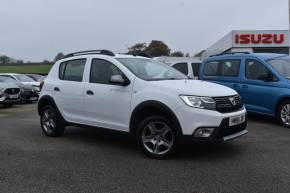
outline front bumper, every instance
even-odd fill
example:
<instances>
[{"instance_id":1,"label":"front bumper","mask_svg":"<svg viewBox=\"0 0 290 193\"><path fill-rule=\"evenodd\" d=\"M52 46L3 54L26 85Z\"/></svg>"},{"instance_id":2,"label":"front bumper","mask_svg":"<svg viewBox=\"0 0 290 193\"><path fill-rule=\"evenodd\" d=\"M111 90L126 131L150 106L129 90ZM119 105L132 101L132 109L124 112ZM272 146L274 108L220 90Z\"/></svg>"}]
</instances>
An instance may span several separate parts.
<instances>
[{"instance_id":1,"label":"front bumper","mask_svg":"<svg viewBox=\"0 0 290 193\"><path fill-rule=\"evenodd\" d=\"M1 96L0 99L0 104L4 104L15 103L20 101L20 98L19 97L15 99L10 99L9 97L5 96Z\"/></svg>"},{"instance_id":2,"label":"front bumper","mask_svg":"<svg viewBox=\"0 0 290 193\"><path fill-rule=\"evenodd\" d=\"M29 91L25 91L21 93L21 101L37 101L39 97L39 94L37 92Z\"/></svg>"},{"instance_id":3,"label":"front bumper","mask_svg":"<svg viewBox=\"0 0 290 193\"><path fill-rule=\"evenodd\" d=\"M227 119L223 119L221 125L218 127L214 127L214 130L211 136L207 138L198 138L194 136L194 133L190 136L187 137L190 138L191 141L198 142L222 142L232 140L240 137L248 133L247 126L247 118L246 121L240 124L233 126L229 126L229 118L225 118Z\"/></svg>"}]
</instances>

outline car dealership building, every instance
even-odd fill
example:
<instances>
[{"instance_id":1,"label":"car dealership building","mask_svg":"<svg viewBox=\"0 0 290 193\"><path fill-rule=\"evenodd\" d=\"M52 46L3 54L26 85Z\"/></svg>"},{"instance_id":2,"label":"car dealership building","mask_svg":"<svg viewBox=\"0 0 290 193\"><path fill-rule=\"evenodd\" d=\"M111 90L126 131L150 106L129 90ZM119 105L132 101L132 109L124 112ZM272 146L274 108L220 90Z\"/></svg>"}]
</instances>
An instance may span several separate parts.
<instances>
[{"instance_id":1,"label":"car dealership building","mask_svg":"<svg viewBox=\"0 0 290 193\"><path fill-rule=\"evenodd\" d=\"M241 52L262 53L282 53L289 54L289 47L290 43L289 36L289 30L273 30L245 31L247 30L236 31L234 30L229 33L210 47L203 53L203 58L209 57L207 56L213 55L231 52Z\"/></svg>"}]
</instances>

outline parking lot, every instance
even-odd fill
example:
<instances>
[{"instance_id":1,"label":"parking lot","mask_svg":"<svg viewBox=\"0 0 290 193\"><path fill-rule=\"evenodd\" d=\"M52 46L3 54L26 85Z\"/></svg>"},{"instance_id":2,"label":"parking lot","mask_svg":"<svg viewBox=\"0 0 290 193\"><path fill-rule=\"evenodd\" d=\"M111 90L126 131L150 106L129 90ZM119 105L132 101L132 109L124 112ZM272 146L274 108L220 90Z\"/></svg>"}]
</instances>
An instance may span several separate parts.
<instances>
[{"instance_id":1,"label":"parking lot","mask_svg":"<svg viewBox=\"0 0 290 193\"><path fill-rule=\"evenodd\" d=\"M182 192L251 192L288 193L290 188L290 131L278 125L275 120L254 115L250 115L248 128L250 133L241 139L220 145L198 145L186 146L180 154L169 160L154 160L146 158L126 135L89 129L73 128L68 128L63 138L49 138L44 136L39 127L39 121L36 110L36 105L24 105L7 109L0 106L0 192L62 192Z\"/></svg>"}]
</instances>

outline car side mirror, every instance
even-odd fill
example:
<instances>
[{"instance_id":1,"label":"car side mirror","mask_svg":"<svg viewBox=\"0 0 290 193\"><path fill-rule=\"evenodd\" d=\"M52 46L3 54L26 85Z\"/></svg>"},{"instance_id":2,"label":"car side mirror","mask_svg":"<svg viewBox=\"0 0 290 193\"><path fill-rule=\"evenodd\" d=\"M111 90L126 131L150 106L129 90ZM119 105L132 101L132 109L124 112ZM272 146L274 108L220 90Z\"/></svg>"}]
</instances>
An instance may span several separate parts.
<instances>
[{"instance_id":1,"label":"car side mirror","mask_svg":"<svg viewBox=\"0 0 290 193\"><path fill-rule=\"evenodd\" d=\"M258 78L258 80L267 81L265 82L270 82L275 80L274 77L272 73L268 73L270 74L261 74Z\"/></svg>"},{"instance_id":2,"label":"car side mirror","mask_svg":"<svg viewBox=\"0 0 290 193\"><path fill-rule=\"evenodd\" d=\"M110 83L117 85L126 86L130 84L130 81L129 80L124 78L120 75L112 75L110 81Z\"/></svg>"}]
</instances>

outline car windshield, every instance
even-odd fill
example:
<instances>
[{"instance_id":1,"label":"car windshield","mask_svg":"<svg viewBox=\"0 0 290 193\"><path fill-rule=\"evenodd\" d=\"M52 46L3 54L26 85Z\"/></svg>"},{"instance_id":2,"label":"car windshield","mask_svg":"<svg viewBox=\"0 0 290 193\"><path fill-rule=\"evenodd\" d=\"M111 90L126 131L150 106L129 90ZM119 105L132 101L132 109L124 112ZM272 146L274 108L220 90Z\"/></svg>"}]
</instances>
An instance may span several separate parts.
<instances>
[{"instance_id":1,"label":"car windshield","mask_svg":"<svg viewBox=\"0 0 290 193\"><path fill-rule=\"evenodd\" d=\"M167 80L175 80L188 79L188 77L171 67L165 64L151 59L139 58L118 58L116 59L120 62L125 66L134 74L138 77L144 80L150 81Z\"/></svg>"},{"instance_id":2,"label":"car windshield","mask_svg":"<svg viewBox=\"0 0 290 193\"><path fill-rule=\"evenodd\" d=\"M11 83L17 83L17 81L12 78L4 76L0 76L0 82Z\"/></svg>"},{"instance_id":3,"label":"car windshield","mask_svg":"<svg viewBox=\"0 0 290 193\"><path fill-rule=\"evenodd\" d=\"M22 74L18 75L15 75L16 78L21 82L34 82L36 81L26 75L20 75Z\"/></svg>"},{"instance_id":4,"label":"car windshield","mask_svg":"<svg viewBox=\"0 0 290 193\"><path fill-rule=\"evenodd\" d=\"M290 57L282 57L284 58L279 58L271 59L267 61L274 69L284 77L287 79L290 79Z\"/></svg>"}]
</instances>

